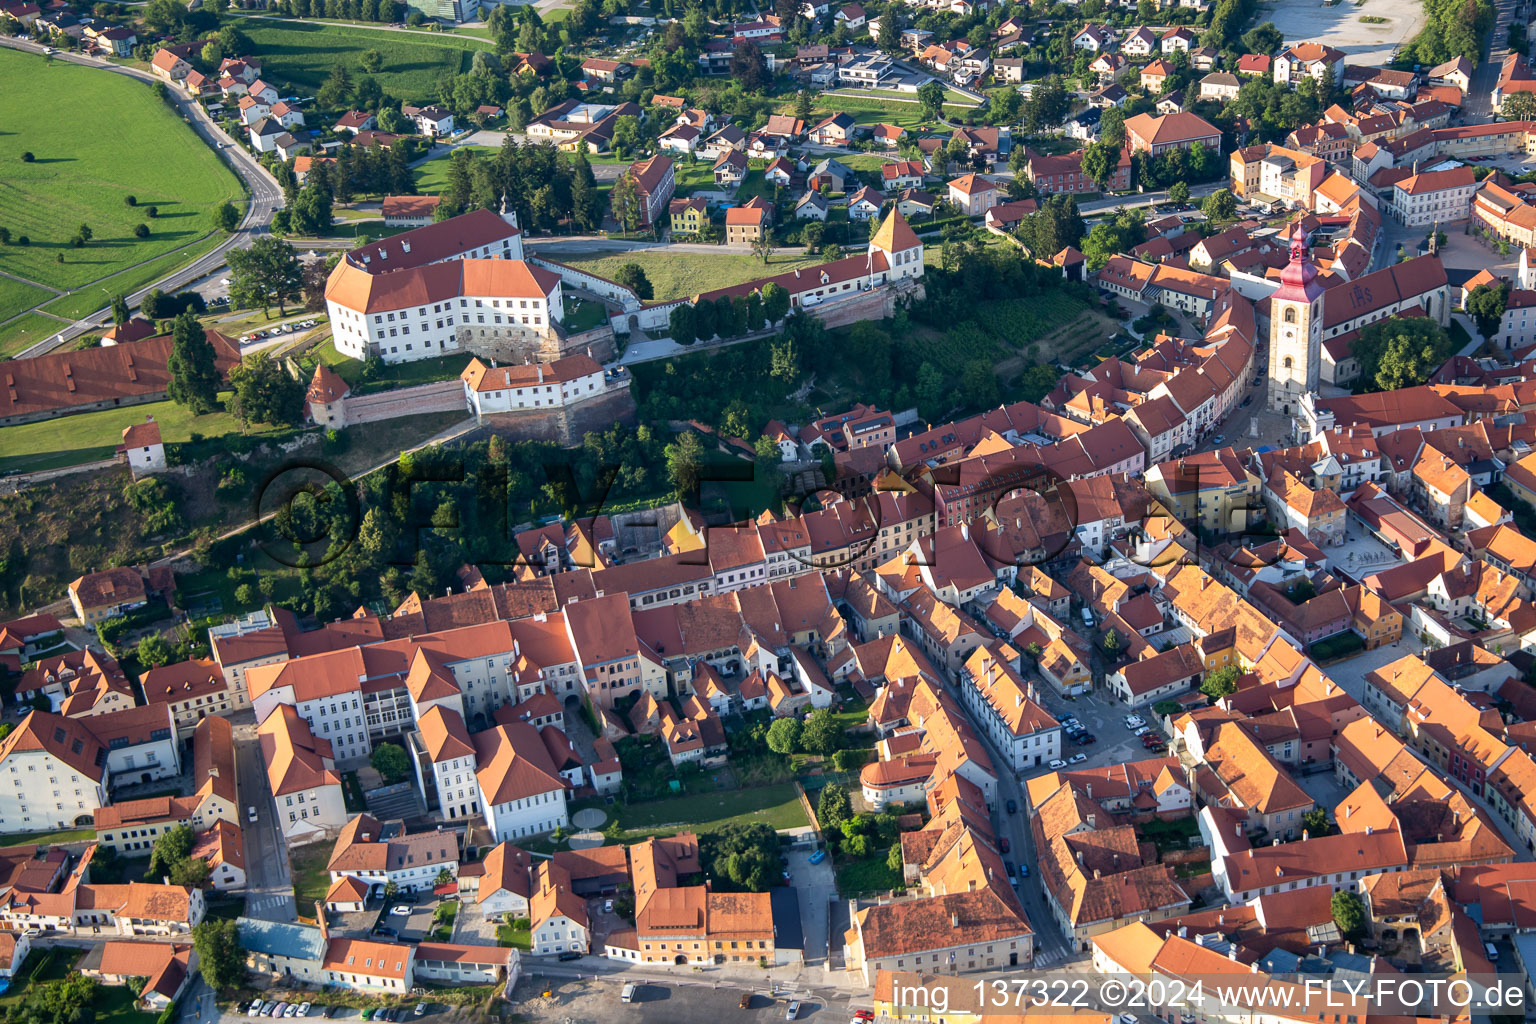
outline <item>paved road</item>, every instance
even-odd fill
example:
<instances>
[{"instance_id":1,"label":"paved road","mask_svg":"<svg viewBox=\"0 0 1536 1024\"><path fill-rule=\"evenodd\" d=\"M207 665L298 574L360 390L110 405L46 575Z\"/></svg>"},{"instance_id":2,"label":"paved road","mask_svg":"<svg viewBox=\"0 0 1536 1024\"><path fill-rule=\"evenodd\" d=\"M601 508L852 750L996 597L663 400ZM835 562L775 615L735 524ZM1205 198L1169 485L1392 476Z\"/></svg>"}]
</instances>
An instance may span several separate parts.
<instances>
[{"instance_id":1,"label":"paved road","mask_svg":"<svg viewBox=\"0 0 1536 1024\"><path fill-rule=\"evenodd\" d=\"M1462 111L1462 122L1471 124L1492 120L1491 95L1498 80L1502 62L1508 53L1507 32L1517 7L1524 7L1524 0L1494 0L1496 11L1495 25L1485 43L1483 57L1471 78L1470 89L1464 100Z\"/></svg>"},{"instance_id":2,"label":"paved road","mask_svg":"<svg viewBox=\"0 0 1536 1024\"><path fill-rule=\"evenodd\" d=\"M165 276L128 296L129 306L136 306L147 293L157 287L171 293L223 266L226 252L236 247L246 247L267 230L274 212L283 205L283 194L274 178L235 140L218 127L198 103L173 88L170 94L175 105L201 139L218 153L245 183L249 194L248 210L239 228L211 251L184 268ZM104 305L101 309L20 353L23 358L41 355L60 347L76 337L102 329L110 318L110 306ZM116 65L99 58L61 52L54 55L54 59L99 69L152 83L160 81L145 71ZM0 36L0 45L40 55L44 47L26 40ZM100 285L88 285L85 290L100 290L104 302L108 297Z\"/></svg>"},{"instance_id":3,"label":"paved road","mask_svg":"<svg viewBox=\"0 0 1536 1024\"><path fill-rule=\"evenodd\" d=\"M255 918L290 923L297 916L286 846L276 816L278 812L271 795L254 725L247 723L236 727L236 772L241 805L237 810L242 817L247 869L247 915ZM258 820L254 825L245 819L246 807L256 808Z\"/></svg>"}]
</instances>

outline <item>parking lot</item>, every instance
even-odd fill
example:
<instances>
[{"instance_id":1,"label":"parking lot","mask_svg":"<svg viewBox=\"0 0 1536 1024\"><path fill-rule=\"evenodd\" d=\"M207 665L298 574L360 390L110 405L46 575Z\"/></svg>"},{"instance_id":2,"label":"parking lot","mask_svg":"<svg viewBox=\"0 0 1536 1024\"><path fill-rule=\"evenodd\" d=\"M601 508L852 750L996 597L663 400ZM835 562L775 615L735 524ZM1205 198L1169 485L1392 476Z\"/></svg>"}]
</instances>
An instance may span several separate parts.
<instances>
[{"instance_id":1,"label":"parking lot","mask_svg":"<svg viewBox=\"0 0 1536 1024\"><path fill-rule=\"evenodd\" d=\"M302 1006L304 1000L309 1000L310 1010L304 1019L327 1019L348 1020L361 1024L365 1012L370 1020L384 1020L378 1014L389 1004L393 1021L417 1024L451 1024L461 1016L461 1009L446 1004L427 1002L421 1016L414 1013L415 1001L398 1005L398 997L380 996L377 1005L362 1008L327 1004L322 993L286 993L274 991L263 998L264 1005L282 1003L284 995L292 995L301 1000L298 1005ZM249 1024L257 1019L277 1019L273 1017L254 1018L250 1014L246 1003L232 1008L221 1015L220 1024ZM290 1018L285 1014L283 1019L301 1019L297 1014Z\"/></svg>"}]
</instances>

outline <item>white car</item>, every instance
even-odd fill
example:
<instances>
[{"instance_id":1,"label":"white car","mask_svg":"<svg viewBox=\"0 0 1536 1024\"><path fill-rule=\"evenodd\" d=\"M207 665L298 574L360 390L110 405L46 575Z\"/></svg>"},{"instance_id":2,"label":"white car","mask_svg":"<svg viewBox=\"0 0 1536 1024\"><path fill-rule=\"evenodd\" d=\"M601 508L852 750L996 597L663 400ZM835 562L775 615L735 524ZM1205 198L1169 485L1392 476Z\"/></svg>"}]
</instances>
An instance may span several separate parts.
<instances>
[{"instance_id":1,"label":"white car","mask_svg":"<svg viewBox=\"0 0 1536 1024\"><path fill-rule=\"evenodd\" d=\"M1119 1016L1119 1024L1138 1024L1138 1019L1135 1014L1125 1013Z\"/></svg>"},{"instance_id":2,"label":"white car","mask_svg":"<svg viewBox=\"0 0 1536 1024\"><path fill-rule=\"evenodd\" d=\"M1128 715L1123 720L1125 725L1129 728L1133 729L1145 725L1145 720L1138 715Z\"/></svg>"},{"instance_id":3,"label":"white car","mask_svg":"<svg viewBox=\"0 0 1536 1024\"><path fill-rule=\"evenodd\" d=\"M255 824L258 820L258 816L257 811L254 805L250 805L247 810L248 812L248 821Z\"/></svg>"},{"instance_id":4,"label":"white car","mask_svg":"<svg viewBox=\"0 0 1536 1024\"><path fill-rule=\"evenodd\" d=\"M390 913L396 915L408 916L412 911L409 906L398 905L391 908Z\"/></svg>"},{"instance_id":5,"label":"white car","mask_svg":"<svg viewBox=\"0 0 1536 1024\"><path fill-rule=\"evenodd\" d=\"M1077 764L1085 762L1088 756L1084 753L1075 753L1068 760L1068 764Z\"/></svg>"},{"instance_id":6,"label":"white car","mask_svg":"<svg viewBox=\"0 0 1536 1024\"><path fill-rule=\"evenodd\" d=\"M1049 766L1051 769L1058 770L1066 768L1068 766L1066 761L1058 758L1050 761Z\"/></svg>"},{"instance_id":7,"label":"white car","mask_svg":"<svg viewBox=\"0 0 1536 1024\"><path fill-rule=\"evenodd\" d=\"M1150 727L1146 726L1135 729L1134 735L1138 737L1148 734L1152 731Z\"/></svg>"},{"instance_id":8,"label":"white car","mask_svg":"<svg viewBox=\"0 0 1536 1024\"><path fill-rule=\"evenodd\" d=\"M307 1001L300 1003L298 1009L297 1016L302 1017L306 1017L309 1015L311 1008L311 1003Z\"/></svg>"}]
</instances>

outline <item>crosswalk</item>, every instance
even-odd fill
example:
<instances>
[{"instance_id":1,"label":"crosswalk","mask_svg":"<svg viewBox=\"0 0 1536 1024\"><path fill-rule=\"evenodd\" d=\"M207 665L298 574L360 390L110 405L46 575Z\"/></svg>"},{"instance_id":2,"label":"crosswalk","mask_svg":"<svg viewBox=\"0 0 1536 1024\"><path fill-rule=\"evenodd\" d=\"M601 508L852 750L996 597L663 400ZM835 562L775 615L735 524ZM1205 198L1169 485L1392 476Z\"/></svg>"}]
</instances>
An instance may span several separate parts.
<instances>
[{"instance_id":1,"label":"crosswalk","mask_svg":"<svg viewBox=\"0 0 1536 1024\"><path fill-rule=\"evenodd\" d=\"M1044 968L1056 963L1062 962L1070 959L1070 954L1064 950L1043 950L1037 952L1032 962L1031 966L1036 969Z\"/></svg>"},{"instance_id":2,"label":"crosswalk","mask_svg":"<svg viewBox=\"0 0 1536 1024\"><path fill-rule=\"evenodd\" d=\"M247 912L249 916L275 920L281 919L290 920L294 918L293 897L289 894L253 894L247 897Z\"/></svg>"}]
</instances>

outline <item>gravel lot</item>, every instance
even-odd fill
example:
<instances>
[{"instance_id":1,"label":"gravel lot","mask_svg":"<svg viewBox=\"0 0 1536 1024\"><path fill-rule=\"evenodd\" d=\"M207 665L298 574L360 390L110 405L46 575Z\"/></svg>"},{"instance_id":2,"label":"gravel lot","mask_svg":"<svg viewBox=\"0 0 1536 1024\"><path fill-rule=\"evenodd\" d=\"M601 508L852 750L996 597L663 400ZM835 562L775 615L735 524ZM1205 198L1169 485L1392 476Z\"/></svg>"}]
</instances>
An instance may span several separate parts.
<instances>
[{"instance_id":1,"label":"gravel lot","mask_svg":"<svg viewBox=\"0 0 1536 1024\"><path fill-rule=\"evenodd\" d=\"M1342 0L1333 7L1325 7L1317 0L1280 0L1261 5L1257 21L1272 20L1287 42L1313 41L1336 47L1349 57L1348 63L1369 65L1384 64L1389 60L1395 47L1413 37L1422 25L1422 9L1419 0L1366 0L1357 7L1352 0ZM1374 16L1388 19L1385 23L1367 24L1360 21L1361 16Z\"/></svg>"}]
</instances>

